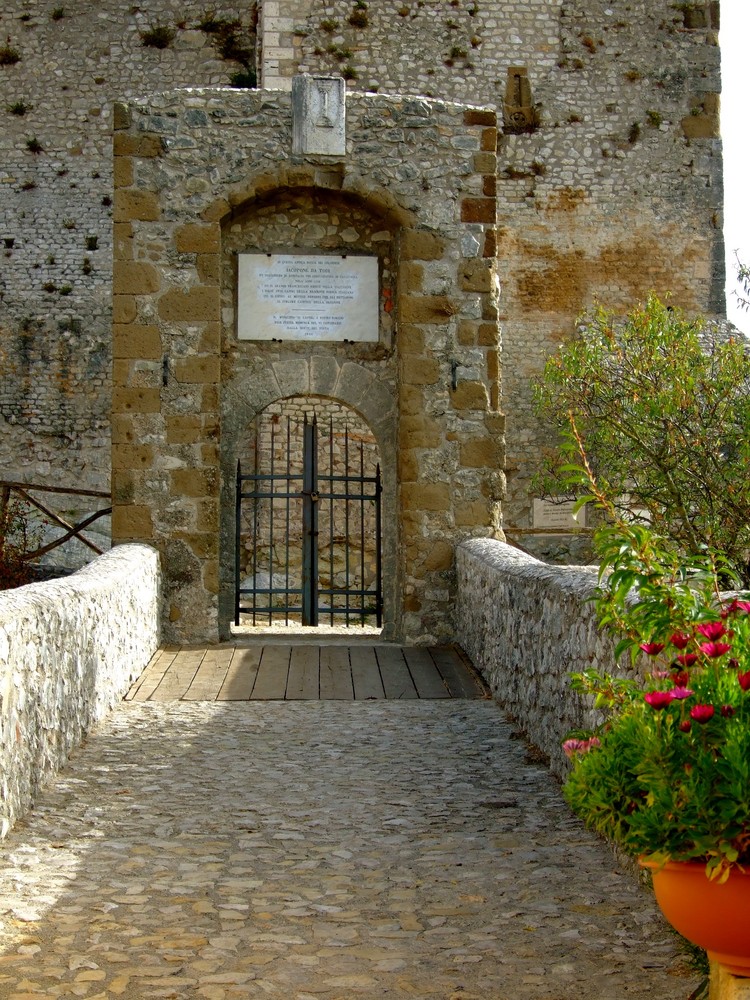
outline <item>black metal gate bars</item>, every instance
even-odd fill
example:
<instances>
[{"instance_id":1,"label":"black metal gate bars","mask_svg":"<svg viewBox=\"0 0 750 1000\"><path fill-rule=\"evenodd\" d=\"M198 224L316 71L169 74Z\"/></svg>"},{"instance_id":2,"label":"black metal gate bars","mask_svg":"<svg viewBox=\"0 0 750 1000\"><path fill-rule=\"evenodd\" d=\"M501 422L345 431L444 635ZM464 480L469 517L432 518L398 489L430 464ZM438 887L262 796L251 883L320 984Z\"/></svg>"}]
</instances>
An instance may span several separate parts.
<instances>
[{"instance_id":1,"label":"black metal gate bars","mask_svg":"<svg viewBox=\"0 0 750 1000\"><path fill-rule=\"evenodd\" d=\"M255 471L245 475L238 461L236 499L235 624L300 623L306 627L321 624L382 625L381 496L380 464L373 464L363 439L351 440L349 429L335 430L333 420L320 439L317 417L302 421L287 417L285 429L278 418L270 426L270 437L264 449L255 444Z\"/></svg>"}]
</instances>

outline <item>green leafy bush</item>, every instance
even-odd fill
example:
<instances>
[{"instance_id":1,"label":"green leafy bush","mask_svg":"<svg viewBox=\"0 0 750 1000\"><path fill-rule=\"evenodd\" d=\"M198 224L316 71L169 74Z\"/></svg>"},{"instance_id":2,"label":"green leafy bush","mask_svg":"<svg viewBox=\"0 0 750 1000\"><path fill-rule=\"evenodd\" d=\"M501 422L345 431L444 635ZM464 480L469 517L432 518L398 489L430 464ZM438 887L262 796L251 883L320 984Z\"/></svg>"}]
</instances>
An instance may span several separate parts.
<instances>
[{"instance_id":1,"label":"green leafy bush","mask_svg":"<svg viewBox=\"0 0 750 1000\"><path fill-rule=\"evenodd\" d=\"M649 523L681 552L700 553L704 545L725 553L750 581L750 385L750 353L746 342L723 336L702 321L689 319L651 294L645 306L638 306L623 319L601 309L582 319L577 335L551 357L535 390L540 415L558 427L569 448L576 450L575 436L579 436L599 487L619 513ZM547 495L587 490L585 470L569 464L564 453L551 452L546 476L536 486Z\"/></svg>"}]
</instances>

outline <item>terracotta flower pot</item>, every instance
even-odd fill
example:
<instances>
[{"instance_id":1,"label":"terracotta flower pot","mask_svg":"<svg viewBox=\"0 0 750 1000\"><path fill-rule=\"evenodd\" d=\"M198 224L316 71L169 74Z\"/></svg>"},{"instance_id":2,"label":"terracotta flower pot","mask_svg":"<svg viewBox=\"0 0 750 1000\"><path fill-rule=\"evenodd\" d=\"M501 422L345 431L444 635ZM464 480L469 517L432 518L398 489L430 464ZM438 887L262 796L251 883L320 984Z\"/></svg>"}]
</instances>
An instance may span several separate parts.
<instances>
[{"instance_id":1,"label":"terracotta flower pot","mask_svg":"<svg viewBox=\"0 0 750 1000\"><path fill-rule=\"evenodd\" d=\"M642 865L652 871L654 892L658 903L666 919L682 936L707 951L710 958L718 962L735 975L750 977L750 868L745 873L734 867L727 881L720 884L707 878L704 864L696 862L668 862L661 869L657 864L641 861Z\"/></svg>"}]
</instances>

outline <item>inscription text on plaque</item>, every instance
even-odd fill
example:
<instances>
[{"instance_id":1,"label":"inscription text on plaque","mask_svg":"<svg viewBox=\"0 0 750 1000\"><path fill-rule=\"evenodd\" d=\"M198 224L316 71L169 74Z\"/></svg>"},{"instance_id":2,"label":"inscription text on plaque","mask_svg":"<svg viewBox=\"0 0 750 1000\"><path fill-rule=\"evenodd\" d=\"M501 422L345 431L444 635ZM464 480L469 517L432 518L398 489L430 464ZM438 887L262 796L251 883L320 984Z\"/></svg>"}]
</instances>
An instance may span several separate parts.
<instances>
[{"instance_id":1,"label":"inscription text on plaque","mask_svg":"<svg viewBox=\"0 0 750 1000\"><path fill-rule=\"evenodd\" d=\"M358 256L269 254L240 254L238 260L238 338L244 340L295 340L377 342L379 338L378 307L378 261L376 257Z\"/></svg>"}]
</instances>

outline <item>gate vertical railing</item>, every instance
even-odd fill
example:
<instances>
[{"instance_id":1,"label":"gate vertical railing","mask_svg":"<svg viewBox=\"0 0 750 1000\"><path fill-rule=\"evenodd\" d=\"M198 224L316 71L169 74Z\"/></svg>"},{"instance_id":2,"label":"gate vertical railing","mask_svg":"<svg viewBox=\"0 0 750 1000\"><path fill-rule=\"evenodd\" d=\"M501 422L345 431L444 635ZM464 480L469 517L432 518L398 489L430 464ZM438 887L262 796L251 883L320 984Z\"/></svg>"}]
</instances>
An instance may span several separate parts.
<instances>
[{"instance_id":1,"label":"gate vertical railing","mask_svg":"<svg viewBox=\"0 0 750 1000\"><path fill-rule=\"evenodd\" d=\"M303 503L302 514L303 518L302 541L302 625L307 626L315 626L319 625L318 612L318 503L317 422L315 416L310 423L305 417L303 447Z\"/></svg>"},{"instance_id":2,"label":"gate vertical railing","mask_svg":"<svg viewBox=\"0 0 750 1000\"><path fill-rule=\"evenodd\" d=\"M235 545L235 625L243 624L243 614L254 624L282 619L286 625L295 620L307 627L317 627L322 617L332 624L366 624L374 617L378 627L382 626L381 479L379 463L371 476L365 474L364 442L360 440L358 470L352 471L348 428L343 434L343 470L336 471L333 421L328 432L328 471L319 470L319 435L317 418L305 419L302 428L302 470L293 467L292 420L287 418L285 468L277 472L277 426L271 423L271 445L267 471L258 471L260 460L256 438L255 472L247 474L237 465ZM328 547L326 583L321 582L321 510L327 511L323 543ZM351 549L359 548L359 560L352 561ZM368 551L374 558L374 572L368 567ZM292 556L297 557L301 570L292 565ZM337 560L343 560L343 571L337 569ZM283 539L278 535L283 524Z\"/></svg>"}]
</instances>

